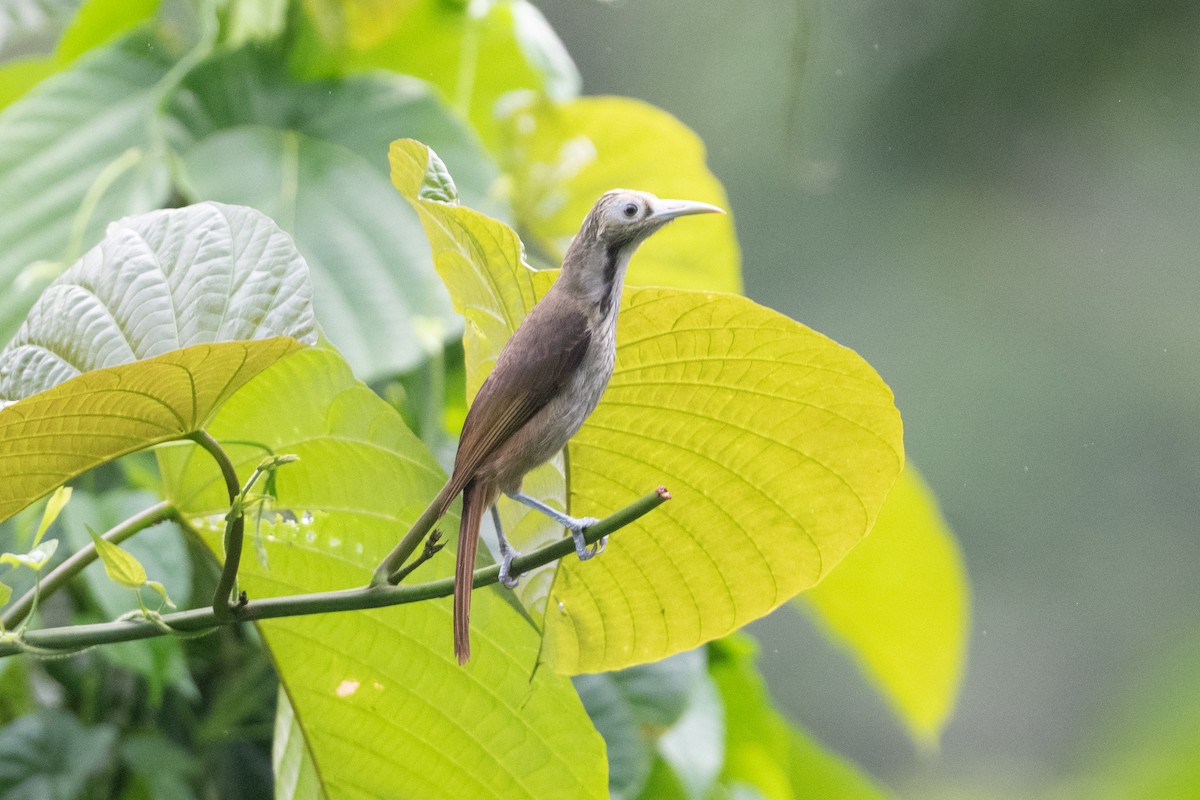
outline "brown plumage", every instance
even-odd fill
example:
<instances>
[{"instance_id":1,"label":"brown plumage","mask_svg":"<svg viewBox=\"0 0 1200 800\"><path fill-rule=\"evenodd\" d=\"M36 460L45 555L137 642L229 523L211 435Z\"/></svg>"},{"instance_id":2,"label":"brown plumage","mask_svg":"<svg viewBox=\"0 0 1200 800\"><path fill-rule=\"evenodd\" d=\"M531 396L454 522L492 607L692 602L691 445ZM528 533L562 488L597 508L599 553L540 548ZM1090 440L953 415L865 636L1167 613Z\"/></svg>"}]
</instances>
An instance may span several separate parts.
<instances>
[{"instance_id":1,"label":"brown plumage","mask_svg":"<svg viewBox=\"0 0 1200 800\"><path fill-rule=\"evenodd\" d=\"M459 663L468 661L471 585L482 517L501 494L518 495L524 475L560 452L597 405L612 373L615 357L615 328L621 288L630 257L640 243L672 219L688 214L720 212L716 207L694 202L663 200L642 192L615 190L603 195L586 217L564 260L560 278L529 314L504 347L495 366L477 394L465 420L452 474L443 489L376 573L376 582L391 578L460 492L463 496L454 596L454 641ZM575 535L590 521L564 517ZM577 536L577 551L585 558L581 537ZM521 502L537 503L519 495ZM502 574L507 575L509 555Z\"/></svg>"}]
</instances>

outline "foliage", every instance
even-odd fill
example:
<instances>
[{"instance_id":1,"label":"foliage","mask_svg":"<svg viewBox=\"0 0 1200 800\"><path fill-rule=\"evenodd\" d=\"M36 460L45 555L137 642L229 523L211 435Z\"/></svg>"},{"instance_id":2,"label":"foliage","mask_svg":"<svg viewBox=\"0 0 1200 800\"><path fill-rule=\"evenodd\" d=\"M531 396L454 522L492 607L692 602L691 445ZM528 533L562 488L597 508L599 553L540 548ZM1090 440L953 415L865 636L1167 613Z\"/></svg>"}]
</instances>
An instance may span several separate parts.
<instances>
[{"instance_id":1,"label":"foliage","mask_svg":"<svg viewBox=\"0 0 1200 800\"><path fill-rule=\"evenodd\" d=\"M237 587L252 600L343 592L360 586L445 480L438 458L456 431L423 424L421 441L403 420L439 418L448 384L474 394L506 338L554 279L551 265L597 193L616 184L727 204L697 137L662 111L624 98L579 98L576 69L545 21L528 2L364 4L358 2L130 4L120 13L92 0L37 68L3 66L10 106L0 116L0 193L31 200L0 219L0 333L13 338L0 358L0 549L11 594L0 647L46 655L30 638L34 629L117 619L102 631L171 634L157 605L213 606L214 560L237 568ZM65 796L139 797L256 796L274 768L276 797L735 797L880 796L877 788L773 710L745 639L724 637L810 588L811 607L862 662L921 739L934 740L952 709L965 633L965 584L949 532L911 476L888 496L904 464L900 420L887 385L855 352L735 293L742 285L732 219L724 216L663 232L635 260L622 302L617 372L602 404L563 457L530 476L526 489L581 514L614 512L664 482L675 499L614 536L604 557L583 565L571 558L525 577L519 591L477 590L474 659L465 669L453 663L447 599L223 627L199 641L175 635L114 644L58 661L0 660L5 796ZM921 597L921 612L940 616L912 657L896 641L914 614L871 623L894 596ZM562 534L540 519L503 504L511 539L527 552ZM450 554L434 555L413 578L432 586L454 569ZM49 681L63 688L61 708L37 708L32 685ZM80 564L98 556L110 581L88 568L69 597L58 589ZM35 502L69 480L77 490L69 506L57 493L39 527ZM244 532L255 546L238 564L236 544ZM137 522L159 495L163 511Z\"/></svg>"}]
</instances>

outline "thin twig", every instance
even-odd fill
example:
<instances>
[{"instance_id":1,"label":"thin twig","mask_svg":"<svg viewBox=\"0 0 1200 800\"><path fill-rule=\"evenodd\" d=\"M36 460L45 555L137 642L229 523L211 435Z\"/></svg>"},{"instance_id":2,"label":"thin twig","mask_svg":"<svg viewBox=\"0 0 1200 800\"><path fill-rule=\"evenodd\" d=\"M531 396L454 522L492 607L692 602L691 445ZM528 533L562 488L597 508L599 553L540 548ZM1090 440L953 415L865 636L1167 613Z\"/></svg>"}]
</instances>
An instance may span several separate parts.
<instances>
[{"instance_id":1,"label":"thin twig","mask_svg":"<svg viewBox=\"0 0 1200 800\"><path fill-rule=\"evenodd\" d=\"M445 544L441 540L442 535L440 530L434 529L426 540L421 555L410 564L398 571L391 582L394 585L401 582L418 567L442 550Z\"/></svg>"},{"instance_id":2,"label":"thin twig","mask_svg":"<svg viewBox=\"0 0 1200 800\"><path fill-rule=\"evenodd\" d=\"M217 618L232 619L232 609L237 606L231 601L239 568L244 536L244 517L240 502L241 489L233 463L217 441L203 429L187 436L212 456L220 468L228 494L231 512L227 517L224 538L224 562L213 598L212 609Z\"/></svg>"},{"instance_id":3,"label":"thin twig","mask_svg":"<svg viewBox=\"0 0 1200 800\"><path fill-rule=\"evenodd\" d=\"M74 650L102 644L143 639L165 635L161 622L175 633L190 633L235 621L248 621L375 608L418 602L448 596L453 593L454 582L452 576L442 579L409 586L376 585L338 591L253 600L238 608L227 609L223 617L213 608L201 608L163 615L153 623L145 620L130 620L35 630L24 633L20 643L0 640L0 658L36 648L39 653ZM636 520L670 498L666 488L660 488L586 529L584 533L585 542L590 545ZM573 539L566 537L514 559L511 567L514 574L523 574L575 552ZM475 571L472 586L477 587L497 583L500 566L495 564Z\"/></svg>"}]
</instances>

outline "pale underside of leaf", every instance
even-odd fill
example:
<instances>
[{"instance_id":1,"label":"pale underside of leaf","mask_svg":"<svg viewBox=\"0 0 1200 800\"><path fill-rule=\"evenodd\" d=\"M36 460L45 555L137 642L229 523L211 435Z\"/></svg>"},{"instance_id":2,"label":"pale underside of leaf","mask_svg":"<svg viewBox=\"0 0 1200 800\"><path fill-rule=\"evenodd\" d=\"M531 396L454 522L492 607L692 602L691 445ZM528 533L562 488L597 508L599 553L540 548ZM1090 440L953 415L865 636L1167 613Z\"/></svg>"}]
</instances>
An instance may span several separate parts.
<instances>
[{"instance_id":1,"label":"pale underside of leaf","mask_svg":"<svg viewBox=\"0 0 1200 800\"><path fill-rule=\"evenodd\" d=\"M311 345L317 340L312 308L312 290L305 265L289 238L267 217L249 208L207 203L128 218L111 225L105 239L50 285L38 300L16 336L0 354L0 400L27 397L87 371L124 364L201 343L286 336Z\"/></svg>"}]
</instances>

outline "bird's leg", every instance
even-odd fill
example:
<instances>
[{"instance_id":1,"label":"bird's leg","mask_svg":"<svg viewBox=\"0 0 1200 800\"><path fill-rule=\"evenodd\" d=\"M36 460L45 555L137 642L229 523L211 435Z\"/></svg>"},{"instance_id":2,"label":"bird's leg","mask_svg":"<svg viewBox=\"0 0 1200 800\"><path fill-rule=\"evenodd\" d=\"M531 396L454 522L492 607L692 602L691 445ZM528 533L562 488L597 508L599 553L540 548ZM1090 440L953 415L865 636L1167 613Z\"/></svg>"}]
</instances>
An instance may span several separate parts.
<instances>
[{"instance_id":1,"label":"bird's leg","mask_svg":"<svg viewBox=\"0 0 1200 800\"><path fill-rule=\"evenodd\" d=\"M574 540L577 554L580 560L587 560L602 552L607 544L607 537L602 538L592 546L588 546L585 542L583 530L599 521L597 518L589 517L576 518L559 511L540 501L521 492L516 492L507 495L511 498L548 516L569 530Z\"/></svg>"},{"instance_id":2,"label":"bird's leg","mask_svg":"<svg viewBox=\"0 0 1200 800\"><path fill-rule=\"evenodd\" d=\"M510 574L512 560L519 554L508 542L504 534L497 506L493 504L491 510L501 558L501 565L498 579L501 584L510 589L515 588L519 582L519 577Z\"/></svg>"}]
</instances>

